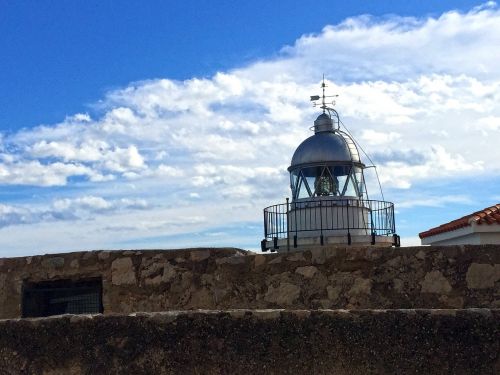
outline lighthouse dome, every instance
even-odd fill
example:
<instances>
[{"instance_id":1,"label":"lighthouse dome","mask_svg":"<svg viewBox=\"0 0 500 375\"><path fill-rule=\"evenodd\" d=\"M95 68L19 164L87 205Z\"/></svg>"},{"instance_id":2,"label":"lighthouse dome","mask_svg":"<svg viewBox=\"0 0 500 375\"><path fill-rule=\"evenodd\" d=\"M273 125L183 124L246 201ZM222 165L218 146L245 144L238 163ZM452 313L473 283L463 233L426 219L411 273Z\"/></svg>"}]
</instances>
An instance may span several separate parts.
<instances>
[{"instance_id":1,"label":"lighthouse dome","mask_svg":"<svg viewBox=\"0 0 500 375\"><path fill-rule=\"evenodd\" d=\"M291 163L290 170L298 166L306 165L310 164L349 163L353 162L360 163L359 153L352 139L346 135L333 128L331 119L325 114L321 114L315 122L315 134L303 141L297 148L293 155Z\"/></svg>"}]
</instances>

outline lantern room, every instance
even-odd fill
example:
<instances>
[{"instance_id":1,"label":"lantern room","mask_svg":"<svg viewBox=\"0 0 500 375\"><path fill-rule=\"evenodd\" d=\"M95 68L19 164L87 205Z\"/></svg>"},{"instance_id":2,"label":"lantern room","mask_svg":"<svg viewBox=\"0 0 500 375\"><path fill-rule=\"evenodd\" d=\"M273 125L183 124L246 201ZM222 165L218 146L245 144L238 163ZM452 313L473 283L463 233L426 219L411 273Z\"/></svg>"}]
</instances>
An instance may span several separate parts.
<instances>
[{"instance_id":1,"label":"lantern room","mask_svg":"<svg viewBox=\"0 0 500 375\"><path fill-rule=\"evenodd\" d=\"M363 166L360 160L356 145L347 134L340 132L337 120L335 128L333 119L327 113L321 113L314 123L314 135L306 139L299 145L294 154L289 169L292 194L293 201L318 197L347 197L362 198L364 193Z\"/></svg>"}]
</instances>

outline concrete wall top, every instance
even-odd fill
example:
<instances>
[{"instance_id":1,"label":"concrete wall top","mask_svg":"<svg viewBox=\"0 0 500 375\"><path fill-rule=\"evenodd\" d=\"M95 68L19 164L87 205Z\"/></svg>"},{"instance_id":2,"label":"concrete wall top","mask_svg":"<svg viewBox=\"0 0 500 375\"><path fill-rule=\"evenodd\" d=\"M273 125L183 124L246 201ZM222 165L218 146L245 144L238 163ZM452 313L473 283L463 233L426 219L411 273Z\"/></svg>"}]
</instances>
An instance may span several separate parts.
<instances>
[{"instance_id":1,"label":"concrete wall top","mask_svg":"<svg viewBox=\"0 0 500 375\"><path fill-rule=\"evenodd\" d=\"M131 374L318 374L352 375L379 374L413 374L494 375L500 373L500 310L475 309L471 310L416 310L366 311L250 310L144 313L131 315L63 316L40 319L0 320L0 373L7 375L30 374L59 375L95 374L106 375Z\"/></svg>"}]
</instances>

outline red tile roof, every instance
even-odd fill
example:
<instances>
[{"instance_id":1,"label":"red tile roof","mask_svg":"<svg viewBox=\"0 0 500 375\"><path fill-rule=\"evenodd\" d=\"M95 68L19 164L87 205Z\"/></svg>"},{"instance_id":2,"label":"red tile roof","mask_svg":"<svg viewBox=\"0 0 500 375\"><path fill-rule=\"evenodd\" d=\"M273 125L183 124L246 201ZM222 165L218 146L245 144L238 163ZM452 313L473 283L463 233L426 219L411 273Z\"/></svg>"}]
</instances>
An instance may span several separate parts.
<instances>
[{"instance_id":1,"label":"red tile roof","mask_svg":"<svg viewBox=\"0 0 500 375\"><path fill-rule=\"evenodd\" d=\"M473 223L478 225L485 224L500 224L500 203L457 219L434 228L430 229L419 234L420 239L451 231L461 228L469 226Z\"/></svg>"}]
</instances>

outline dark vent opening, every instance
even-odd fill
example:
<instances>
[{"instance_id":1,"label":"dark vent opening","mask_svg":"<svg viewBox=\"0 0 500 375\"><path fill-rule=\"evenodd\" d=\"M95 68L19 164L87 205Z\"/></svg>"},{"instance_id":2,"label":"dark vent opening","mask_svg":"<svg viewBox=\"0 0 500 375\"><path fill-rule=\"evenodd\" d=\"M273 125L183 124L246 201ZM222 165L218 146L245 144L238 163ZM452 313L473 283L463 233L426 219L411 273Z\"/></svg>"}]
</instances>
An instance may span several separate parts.
<instances>
[{"instance_id":1,"label":"dark vent opening","mask_svg":"<svg viewBox=\"0 0 500 375\"><path fill-rule=\"evenodd\" d=\"M91 314L103 312L102 299L102 278L91 278L93 279L75 280L59 280L36 282L25 282L23 285L22 310L22 317L44 317L53 315L70 314Z\"/></svg>"}]
</instances>

